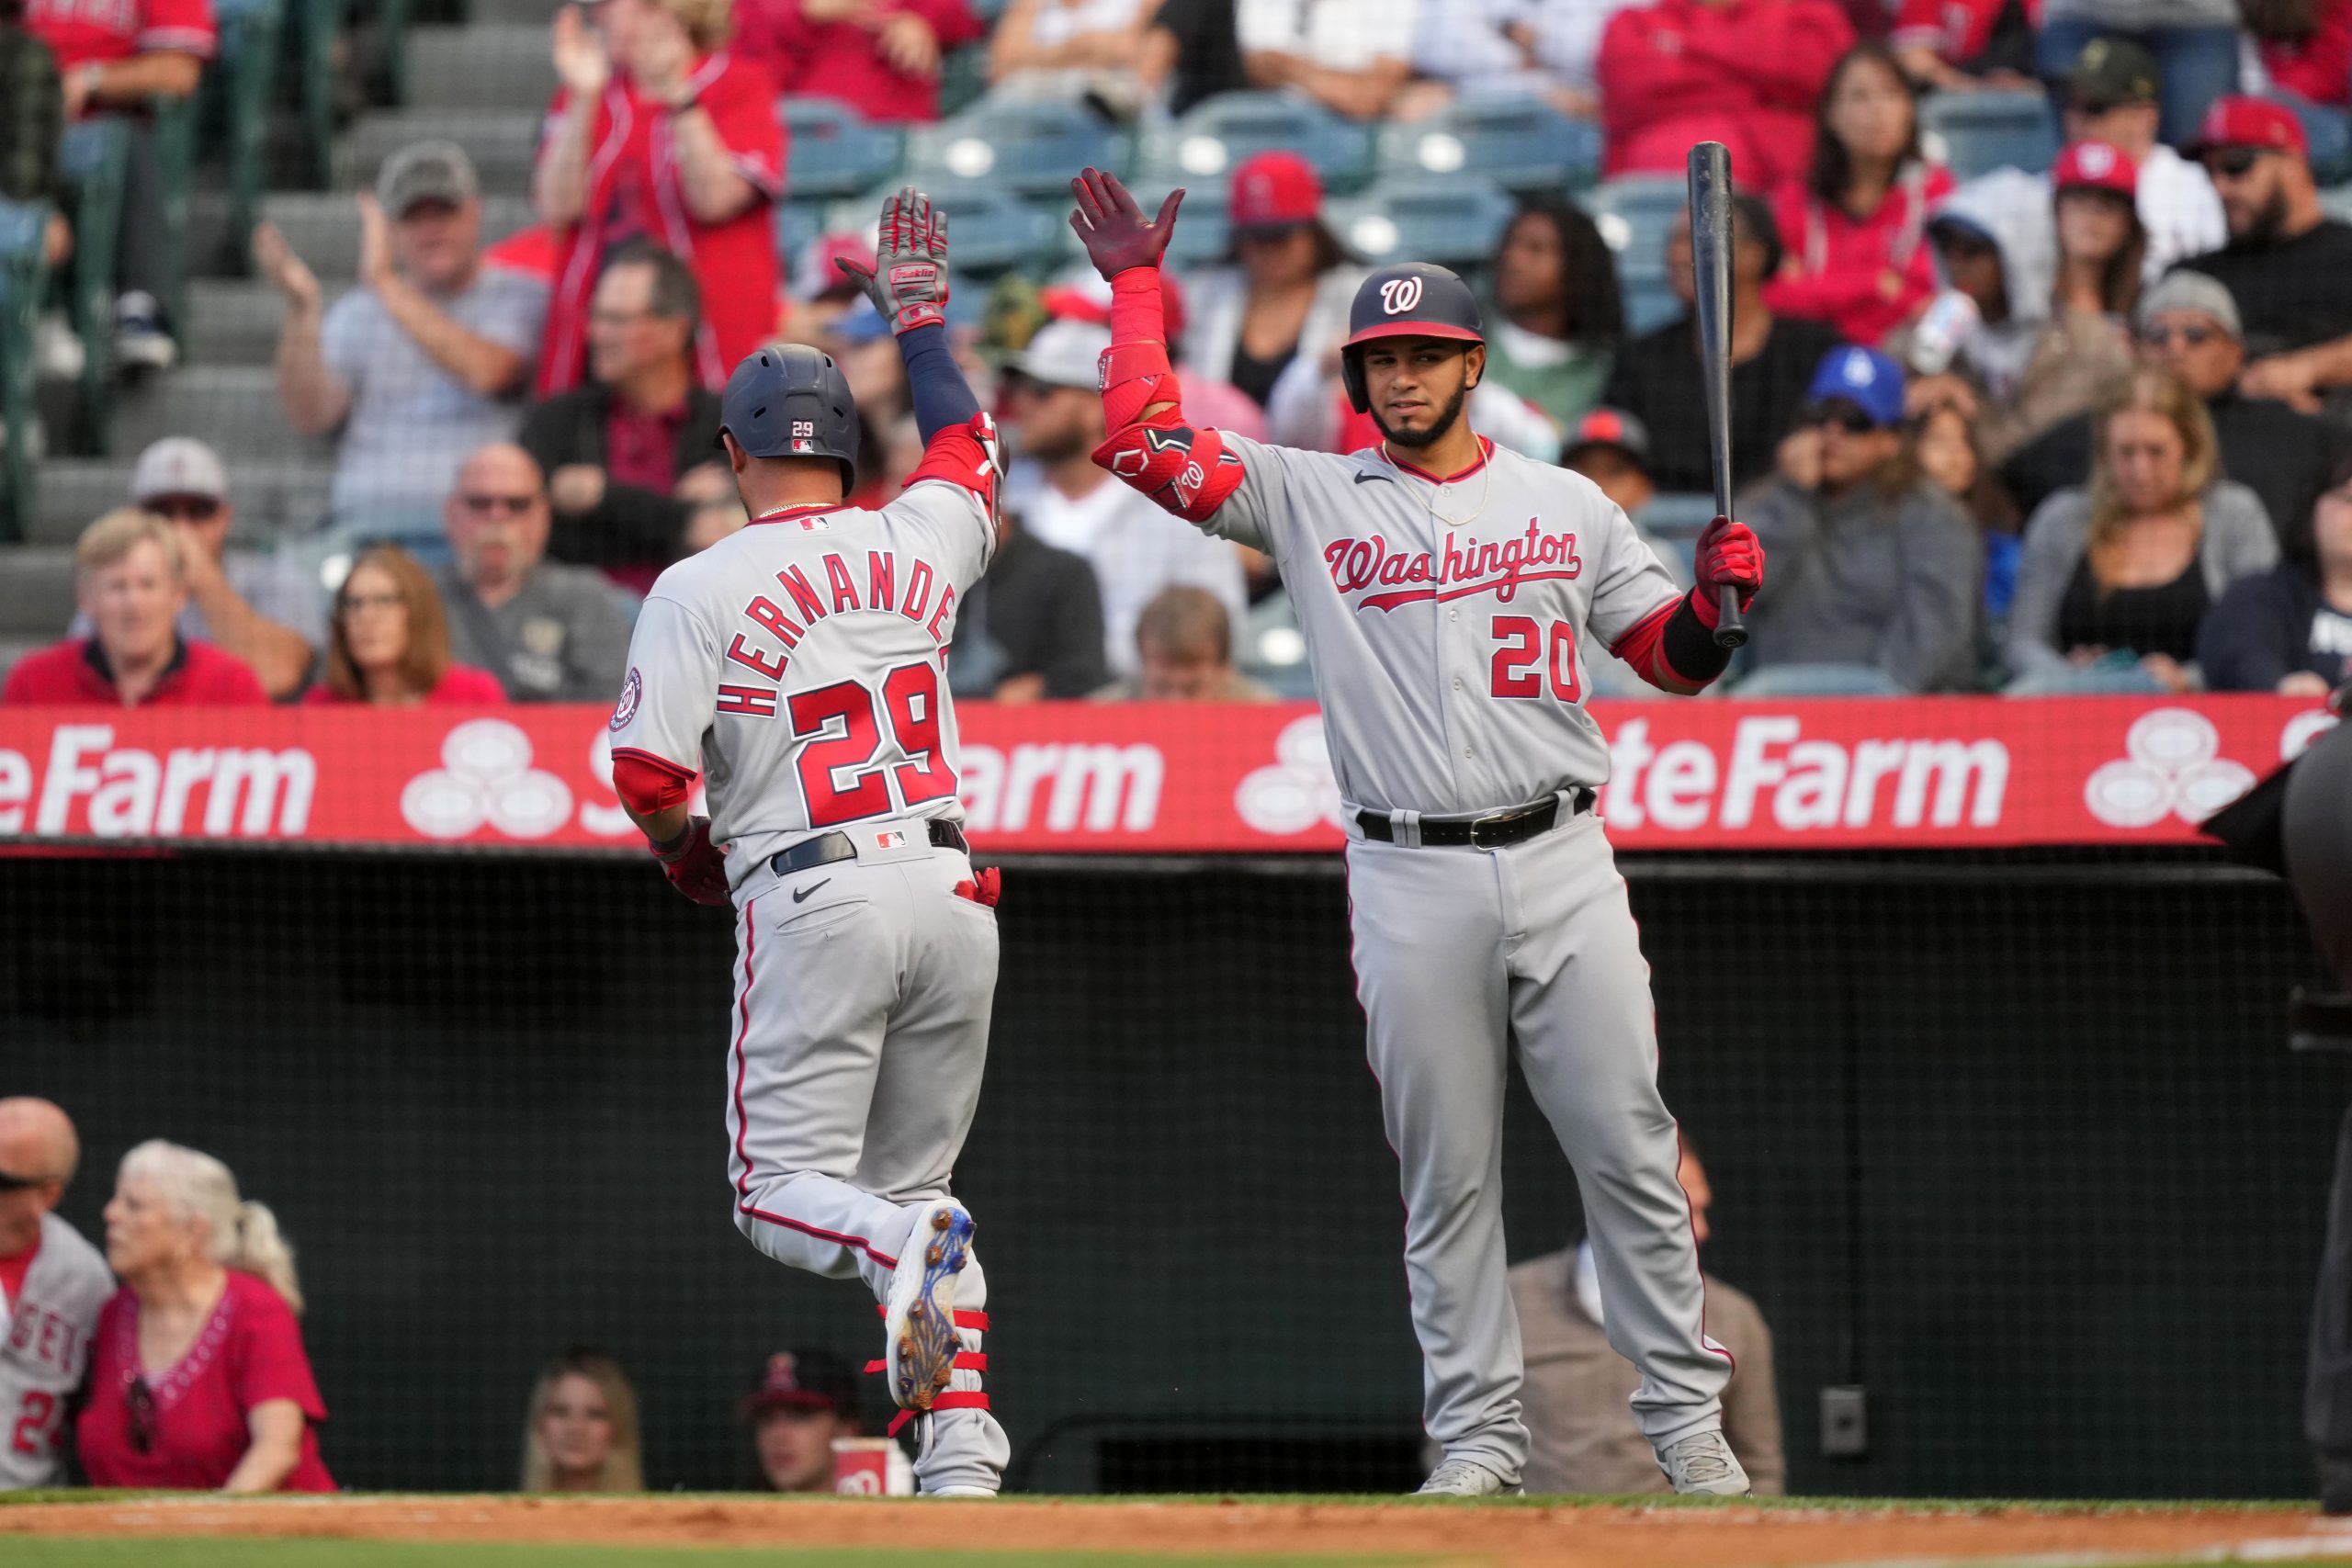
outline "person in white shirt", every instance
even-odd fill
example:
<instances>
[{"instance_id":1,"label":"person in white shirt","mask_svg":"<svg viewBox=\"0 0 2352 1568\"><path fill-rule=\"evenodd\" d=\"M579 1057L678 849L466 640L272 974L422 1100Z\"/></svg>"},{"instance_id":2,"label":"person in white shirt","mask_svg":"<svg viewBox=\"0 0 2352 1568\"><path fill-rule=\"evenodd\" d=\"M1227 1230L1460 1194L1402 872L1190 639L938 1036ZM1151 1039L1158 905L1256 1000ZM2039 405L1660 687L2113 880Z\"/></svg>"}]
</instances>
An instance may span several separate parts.
<instances>
[{"instance_id":1,"label":"person in white shirt","mask_svg":"<svg viewBox=\"0 0 2352 1568\"><path fill-rule=\"evenodd\" d=\"M1530 92L1543 96L1564 114L1589 120L1600 118L1600 95L1594 69L1602 32L1614 14L1643 0L1422 0L1412 63L1425 76L1444 82L1460 93Z\"/></svg>"},{"instance_id":2,"label":"person in white shirt","mask_svg":"<svg viewBox=\"0 0 2352 1568\"><path fill-rule=\"evenodd\" d=\"M1295 90L1352 119L1370 120L1385 116L1409 77L1419 0L1235 0L1236 26L1245 75L1253 87Z\"/></svg>"},{"instance_id":3,"label":"person in white shirt","mask_svg":"<svg viewBox=\"0 0 2352 1568\"><path fill-rule=\"evenodd\" d=\"M100 1309L114 1292L114 1279L100 1253L54 1212L78 1164L79 1146L74 1125L63 1111L44 1099L0 1098L0 1491L43 1487L56 1483L67 1407L82 1382Z\"/></svg>"},{"instance_id":4,"label":"person in white shirt","mask_svg":"<svg viewBox=\"0 0 2352 1568\"><path fill-rule=\"evenodd\" d=\"M1094 464L1091 454L1107 436L1099 389L1098 360L1112 340L1107 325L1063 319L1046 324L1012 363L1012 428L1021 461L1007 481L1008 506L1019 510L1023 529L1043 542L1084 557L1094 570L1102 600L1106 660L1116 677L1138 674L1136 626L1144 606L1170 584L1189 584L1214 594L1236 623L1246 612L1243 564L1236 547L1192 529L1170 528L1157 505Z\"/></svg>"},{"instance_id":5,"label":"person in white shirt","mask_svg":"<svg viewBox=\"0 0 2352 1568\"><path fill-rule=\"evenodd\" d=\"M2159 141L2158 73L2154 58L2137 43L2123 38L2097 38L2086 45L2065 80L2064 141L2098 141L2116 146L2132 159L2137 168L2135 204L2148 237L2143 276L2152 283L2180 261L2222 248L2229 240L2222 207L2204 168Z\"/></svg>"}]
</instances>

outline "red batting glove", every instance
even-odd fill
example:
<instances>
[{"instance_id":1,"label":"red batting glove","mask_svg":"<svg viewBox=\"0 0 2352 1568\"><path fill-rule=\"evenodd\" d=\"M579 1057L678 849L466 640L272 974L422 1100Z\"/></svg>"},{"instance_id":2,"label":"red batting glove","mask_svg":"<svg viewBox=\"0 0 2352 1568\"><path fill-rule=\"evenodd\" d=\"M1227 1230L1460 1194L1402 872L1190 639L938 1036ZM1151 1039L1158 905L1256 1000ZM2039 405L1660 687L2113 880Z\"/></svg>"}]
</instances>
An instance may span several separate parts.
<instances>
[{"instance_id":1,"label":"red batting glove","mask_svg":"<svg viewBox=\"0 0 2352 1568\"><path fill-rule=\"evenodd\" d=\"M650 846L663 867L665 877L682 895L699 904L713 907L730 907L731 899L722 852L711 842L709 818L694 817L684 833L667 848L658 845Z\"/></svg>"},{"instance_id":2,"label":"red batting glove","mask_svg":"<svg viewBox=\"0 0 2352 1568\"><path fill-rule=\"evenodd\" d=\"M1696 588L1692 595L1693 608L1702 623L1711 630L1719 623L1718 590L1725 586L1738 589L1740 611L1745 615L1763 583L1765 554L1754 534L1744 525L1719 514L1700 536L1695 546Z\"/></svg>"},{"instance_id":3,"label":"red batting glove","mask_svg":"<svg viewBox=\"0 0 2352 1568\"><path fill-rule=\"evenodd\" d=\"M1090 166L1069 184L1076 205L1069 221L1080 239L1096 271L1106 280L1136 267L1157 267L1172 234L1172 223L1185 191L1180 186L1167 197L1156 218L1147 218L1136 199L1115 176Z\"/></svg>"},{"instance_id":4,"label":"red batting glove","mask_svg":"<svg viewBox=\"0 0 2352 1568\"><path fill-rule=\"evenodd\" d=\"M977 870L975 879L958 882L953 889L955 896L994 908L1001 897L1001 869L994 867Z\"/></svg>"}]
</instances>

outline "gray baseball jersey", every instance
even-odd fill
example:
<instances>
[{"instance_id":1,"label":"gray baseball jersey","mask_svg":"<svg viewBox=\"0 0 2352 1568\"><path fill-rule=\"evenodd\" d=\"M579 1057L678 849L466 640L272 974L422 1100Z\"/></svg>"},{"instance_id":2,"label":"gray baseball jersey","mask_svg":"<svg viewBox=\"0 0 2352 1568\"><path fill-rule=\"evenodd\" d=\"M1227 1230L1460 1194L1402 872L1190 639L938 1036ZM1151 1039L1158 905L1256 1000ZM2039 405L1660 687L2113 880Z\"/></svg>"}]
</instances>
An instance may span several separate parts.
<instances>
[{"instance_id":1,"label":"gray baseball jersey","mask_svg":"<svg viewBox=\"0 0 2352 1568\"><path fill-rule=\"evenodd\" d=\"M931 474L941 452L970 438L946 432L902 495L879 509L799 507L760 518L727 539L665 570L646 598L635 629L621 696L610 723L614 756L635 755L677 773L704 774L715 842L729 847L730 883L739 888L751 867L813 833L899 816L961 821L958 738L944 669L960 601L992 556L996 536L986 492Z\"/></svg>"},{"instance_id":2,"label":"gray baseball jersey","mask_svg":"<svg viewBox=\"0 0 2352 1568\"><path fill-rule=\"evenodd\" d=\"M66 1407L82 1383L99 1311L115 1291L115 1280L101 1255L71 1225L51 1213L40 1220L40 1242L19 1291L13 1295L0 1289L0 1320L7 1329L0 1348L0 1491L54 1484L61 1462L56 1445Z\"/></svg>"},{"instance_id":3,"label":"gray baseball jersey","mask_svg":"<svg viewBox=\"0 0 2352 1568\"><path fill-rule=\"evenodd\" d=\"M1342 457L1273 446L1219 433L1246 476L1204 528L1275 557L1307 642L1340 795L1353 807L1445 816L1481 812L1544 798L1565 787L1604 784L1610 759L1600 730L1583 707L1588 649L1612 648L1645 620L1670 612L1681 594L1623 512L1584 478L1485 442L1486 460L1459 474L1437 479L1371 448Z\"/></svg>"}]
</instances>

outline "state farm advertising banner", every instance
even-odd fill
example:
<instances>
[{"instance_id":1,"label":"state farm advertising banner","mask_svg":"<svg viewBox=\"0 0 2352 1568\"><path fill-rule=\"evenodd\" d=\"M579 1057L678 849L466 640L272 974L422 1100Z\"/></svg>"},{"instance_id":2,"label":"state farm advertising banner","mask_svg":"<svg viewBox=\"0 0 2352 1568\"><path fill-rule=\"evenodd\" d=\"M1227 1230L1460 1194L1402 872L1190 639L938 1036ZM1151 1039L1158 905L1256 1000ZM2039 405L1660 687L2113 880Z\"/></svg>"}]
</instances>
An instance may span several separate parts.
<instances>
[{"instance_id":1,"label":"state farm advertising banner","mask_svg":"<svg viewBox=\"0 0 2352 1568\"><path fill-rule=\"evenodd\" d=\"M1593 712L1611 739L1614 773L1600 807L1623 850L1878 848L2192 842L2196 825L2335 722L2316 703L2262 695L2188 699L2093 698L1595 704ZM324 844L631 849L640 844L613 795L604 708L517 705L501 709L0 709L0 834L21 842L57 839L296 841ZM1315 708L1308 705L1062 705L962 707L962 795L975 847L994 854L1329 852L1341 842L1340 801Z\"/></svg>"}]
</instances>

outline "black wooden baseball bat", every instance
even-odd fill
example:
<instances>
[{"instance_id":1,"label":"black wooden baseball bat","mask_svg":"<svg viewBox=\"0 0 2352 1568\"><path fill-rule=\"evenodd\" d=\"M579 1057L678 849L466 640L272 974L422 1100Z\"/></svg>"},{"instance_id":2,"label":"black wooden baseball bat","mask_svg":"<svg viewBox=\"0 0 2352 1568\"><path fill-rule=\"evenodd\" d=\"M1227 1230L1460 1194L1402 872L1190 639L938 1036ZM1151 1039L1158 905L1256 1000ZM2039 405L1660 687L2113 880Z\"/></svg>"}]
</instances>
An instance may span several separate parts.
<instances>
[{"instance_id":1,"label":"black wooden baseball bat","mask_svg":"<svg viewBox=\"0 0 2352 1568\"><path fill-rule=\"evenodd\" d=\"M1728 152L1721 141L1703 141L1691 146L1687 159L1688 194L1699 353L1702 363L1716 512L1726 518L1732 515L1730 391L1732 190ZM1736 649L1747 641L1736 587L1718 588L1718 620L1713 637L1719 647Z\"/></svg>"}]
</instances>

